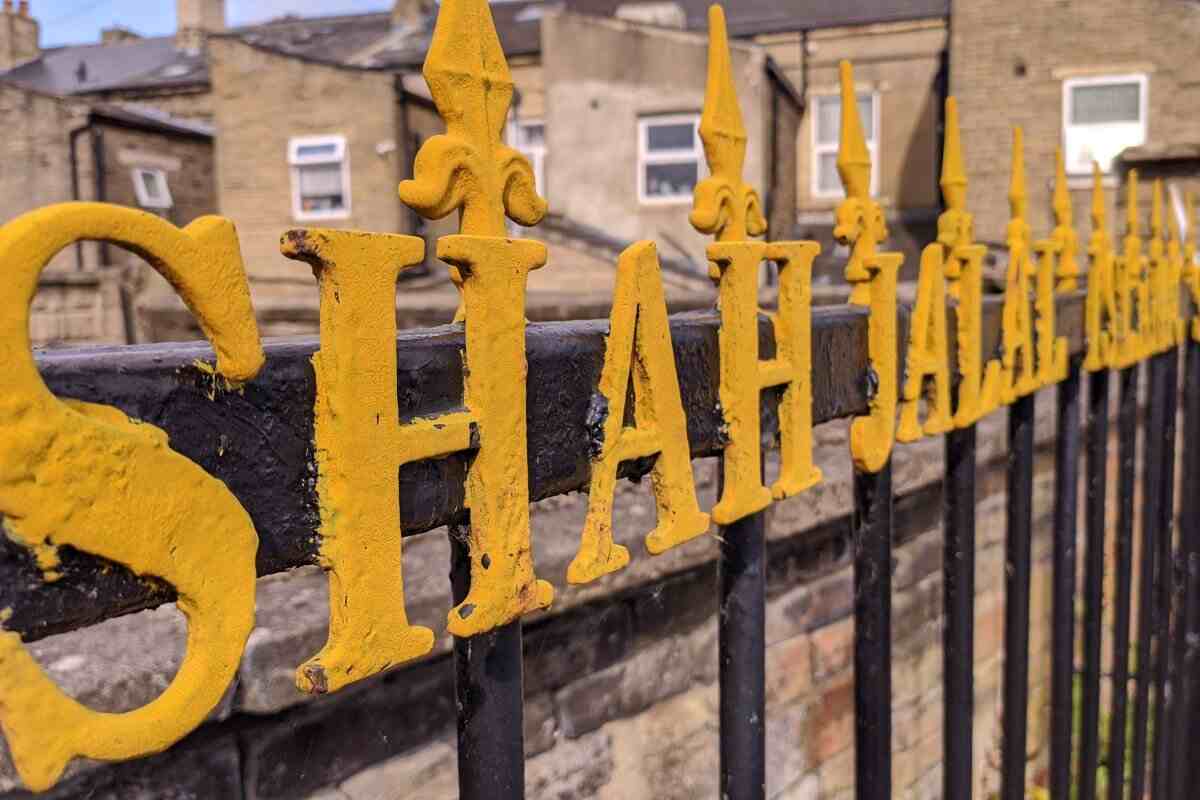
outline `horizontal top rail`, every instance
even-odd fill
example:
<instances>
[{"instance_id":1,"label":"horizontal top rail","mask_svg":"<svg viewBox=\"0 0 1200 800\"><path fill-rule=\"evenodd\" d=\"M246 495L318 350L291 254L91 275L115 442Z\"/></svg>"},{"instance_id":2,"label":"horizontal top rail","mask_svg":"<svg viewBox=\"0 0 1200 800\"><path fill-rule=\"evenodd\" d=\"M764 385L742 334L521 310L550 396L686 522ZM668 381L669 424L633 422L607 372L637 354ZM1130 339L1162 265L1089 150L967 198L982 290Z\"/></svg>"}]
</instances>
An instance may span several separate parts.
<instances>
[{"instance_id":1,"label":"horizontal top rail","mask_svg":"<svg viewBox=\"0 0 1200 800\"><path fill-rule=\"evenodd\" d=\"M319 546L313 428L315 380L311 362L315 338L268 341L266 365L257 378L236 391L227 391L200 363L212 360L212 350L203 342L42 352L37 360L49 388L60 396L115 406L132 417L165 429L172 447L224 482L251 515L260 539L256 570L261 576L316 563ZM603 363L608 320L532 323L526 333L529 372L527 401L530 498L538 500L586 488L589 477L589 454L596 435L588 415ZM0 608L11 609L5 626L30 641L175 600L168 584L135 575L121 565L63 547L59 579L45 583L30 551L0 536ZM848 305L813 309L813 421L819 423L864 413L867 407L867 310ZM714 312L687 312L671 316L671 330L692 458L715 456L722 449L717 331L720 317ZM434 416L462 406L464 336L460 326L404 331L397 338L400 419ZM469 455L460 454L403 466L400 477L402 522L407 536L460 520L464 510L464 482ZM1072 354L1084 352L1084 293L1076 292L1058 298L1058 335L1068 337ZM983 353L994 353L1000 340L1001 296L983 301ZM774 440L778 392L763 393L763 436ZM775 352L771 325L764 315L760 319L762 358ZM899 364L903 365L909 309L900 308ZM648 471L648 463L623 463L621 475L633 478ZM953 308L948 323L950 360L955 361Z\"/></svg>"}]
</instances>

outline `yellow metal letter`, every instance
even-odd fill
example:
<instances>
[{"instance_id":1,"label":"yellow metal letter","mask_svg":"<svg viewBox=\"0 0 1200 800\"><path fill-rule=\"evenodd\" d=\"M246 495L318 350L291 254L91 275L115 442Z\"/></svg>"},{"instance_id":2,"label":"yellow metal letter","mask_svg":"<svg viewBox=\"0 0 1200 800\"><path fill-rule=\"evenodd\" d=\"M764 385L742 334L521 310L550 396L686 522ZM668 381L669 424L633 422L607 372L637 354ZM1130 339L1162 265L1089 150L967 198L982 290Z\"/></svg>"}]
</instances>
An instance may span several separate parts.
<instances>
[{"instance_id":1,"label":"yellow metal letter","mask_svg":"<svg viewBox=\"0 0 1200 800\"><path fill-rule=\"evenodd\" d=\"M451 266L451 275L462 287L466 338L466 405L477 426L479 447L468 474L466 495L472 518L469 543L471 582L467 598L449 613L448 630L460 638L486 632L550 604L554 592L550 584L535 578L531 552L526 425L525 295L528 273L546 263L546 247L539 242L507 238L505 215L526 226L538 223L547 207L537 194L529 161L500 140L515 87L486 0L446 0L442 4L423 71L435 103L446 124L447 133L430 138L417 154L414 179L400 183L400 198L426 218L438 219L460 209L460 234L441 238L436 255Z\"/></svg>"},{"instance_id":2,"label":"yellow metal letter","mask_svg":"<svg viewBox=\"0 0 1200 800\"><path fill-rule=\"evenodd\" d=\"M1065 337L1056 337L1056 315L1055 292L1074 291L1078 269L1075 259L1077 236L1072 226L1072 210L1067 188L1061 148L1056 151L1057 174L1053 203L1057 224L1050 239L1034 243L1038 258L1035 302L1037 345L1037 377L1040 386L1048 386L1066 379L1068 367L1068 343ZM1065 256L1070 262L1065 266L1060 262ZM1060 261L1056 269L1056 258Z\"/></svg>"},{"instance_id":3,"label":"yellow metal letter","mask_svg":"<svg viewBox=\"0 0 1200 800\"><path fill-rule=\"evenodd\" d=\"M967 176L962 152L956 98L946 99L946 127L941 185L947 208L938 218L938 243L943 248L948 295L957 301L956 322L959 382L958 401L953 422L955 427L967 427L1000 406L1001 362L993 359L984 362L982 351L982 266L987 246L974 242L973 216L966 210Z\"/></svg>"},{"instance_id":4,"label":"yellow metal letter","mask_svg":"<svg viewBox=\"0 0 1200 800\"><path fill-rule=\"evenodd\" d=\"M674 361L667 310L655 244L645 241L629 246L620 257L604 365L592 411L596 419L598 446L593 458L588 511L579 552L567 570L569 583L586 583L625 566L629 559L628 549L612 542L612 506L618 467L625 460L655 457L651 475L659 522L645 540L648 551L656 555L706 532L710 523L709 515L700 511L694 487L686 425ZM626 401L631 378L633 382L634 426L626 426Z\"/></svg>"},{"instance_id":5,"label":"yellow metal letter","mask_svg":"<svg viewBox=\"0 0 1200 800\"><path fill-rule=\"evenodd\" d=\"M330 579L330 625L327 645L296 672L297 687L308 693L328 693L429 652L435 639L430 629L409 626L404 603L401 557L399 470L402 464L443 455L470 447L470 424L463 414L400 425L397 406L395 288L400 271L423 260L424 241L416 237L329 230L292 230L281 239L283 255L311 264L320 285L321 348L312 358L317 381L315 427L321 542L320 560Z\"/></svg>"},{"instance_id":6,"label":"yellow metal letter","mask_svg":"<svg viewBox=\"0 0 1200 800\"><path fill-rule=\"evenodd\" d=\"M0 509L6 535L33 552L48 581L57 579L58 547L70 547L120 563L137 575L158 577L174 586L188 623L187 653L174 679L157 700L128 713L97 713L63 693L41 669L14 632L0 632L0 722L21 779L35 792L51 788L73 756L118 761L165 750L202 722L219 701L236 672L254 617L255 561L258 540L249 516L224 484L169 447L165 433L107 406L59 400L44 385L30 351L29 311L43 266L60 250L80 240L105 240L141 255L172 284L196 316L217 353L216 369L231 382L249 381L260 369L264 360L234 226L222 217L202 217L182 230L139 210L93 203L67 203L31 212L0 228L0 261L6 272L0 307Z\"/></svg>"},{"instance_id":7,"label":"yellow metal letter","mask_svg":"<svg viewBox=\"0 0 1200 800\"><path fill-rule=\"evenodd\" d=\"M1115 365L1115 342L1123 337L1115 287L1115 258L1111 239L1107 227L1105 200L1102 183L1102 175L1099 165L1093 161L1093 188L1091 214L1092 230L1088 252L1090 260L1088 276L1086 312L1087 353L1083 367L1089 371L1098 371Z\"/></svg>"},{"instance_id":8,"label":"yellow metal letter","mask_svg":"<svg viewBox=\"0 0 1200 800\"><path fill-rule=\"evenodd\" d=\"M926 435L935 435L951 430L950 381L946 318L946 297L943 248L937 242L927 246L922 253L916 305L913 311L906 366L906 374L900 405L900 417L896 437L899 442L914 442ZM919 420L919 408L927 376L933 376L933 387L928 414L923 426Z\"/></svg>"},{"instance_id":9,"label":"yellow metal letter","mask_svg":"<svg viewBox=\"0 0 1200 800\"><path fill-rule=\"evenodd\" d=\"M1009 253L1002 321L1002 362L1004 375L1002 393L1003 402L1007 404L1038 389L1039 385L1034 363L1035 345L1029 282L1035 271L1029 253L1031 233L1025 218L1027 203L1024 174L1022 129L1018 127L1014 129L1012 179L1009 196L1012 213L1006 236Z\"/></svg>"},{"instance_id":10,"label":"yellow metal letter","mask_svg":"<svg viewBox=\"0 0 1200 800\"><path fill-rule=\"evenodd\" d=\"M870 196L871 162L859 118L852 66L843 60L840 64L841 101L841 127L837 168L847 196L837 207L834 235L838 242L852 248L844 276L852 287L849 303L869 308L869 415L852 421L850 442L852 458L858 471L873 473L883 469L889 460L895 438L896 408L898 398L896 288L903 255L899 253L878 253L878 244L888 236L882 208Z\"/></svg>"},{"instance_id":11,"label":"yellow metal letter","mask_svg":"<svg viewBox=\"0 0 1200 800\"><path fill-rule=\"evenodd\" d=\"M1138 204L1138 170L1130 170L1127 177L1126 232L1124 237L1122 254L1116 263L1116 290L1119 321L1117 332L1125 335L1116 342L1117 356L1116 365L1120 368L1131 366L1147 354L1144 343L1148 335L1147 325L1149 309L1149 298L1146 281L1146 265L1140 235ZM1134 326L1136 297L1137 328Z\"/></svg>"}]
</instances>

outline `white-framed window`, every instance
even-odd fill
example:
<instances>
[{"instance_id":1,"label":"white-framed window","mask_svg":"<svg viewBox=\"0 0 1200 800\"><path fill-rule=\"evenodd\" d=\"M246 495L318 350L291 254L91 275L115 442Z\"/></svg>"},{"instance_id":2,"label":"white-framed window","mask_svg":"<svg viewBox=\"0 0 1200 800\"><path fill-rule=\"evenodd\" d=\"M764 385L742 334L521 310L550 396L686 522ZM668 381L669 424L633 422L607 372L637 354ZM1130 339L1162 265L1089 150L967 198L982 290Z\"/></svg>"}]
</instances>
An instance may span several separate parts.
<instances>
[{"instance_id":1,"label":"white-framed window","mask_svg":"<svg viewBox=\"0 0 1200 800\"><path fill-rule=\"evenodd\" d=\"M541 120L532 120L521 119L510 123L509 140L514 148L524 155L530 161L535 179L535 187L538 193L544 197L546 189L545 172L546 145L545 140L545 123Z\"/></svg>"},{"instance_id":2,"label":"white-framed window","mask_svg":"<svg viewBox=\"0 0 1200 800\"><path fill-rule=\"evenodd\" d=\"M1063 82L1064 165L1069 173L1090 174L1094 160L1105 173L1111 172L1112 164L1117 155L1126 148L1143 144L1147 136L1148 78L1145 74L1094 76L1068 79Z\"/></svg>"},{"instance_id":3,"label":"white-framed window","mask_svg":"<svg viewBox=\"0 0 1200 800\"><path fill-rule=\"evenodd\" d=\"M672 114L643 117L638 122L639 149L637 181L639 201L643 204L657 204L691 202L694 189L701 177L701 166L704 162L704 153L698 130L699 114Z\"/></svg>"},{"instance_id":4,"label":"white-framed window","mask_svg":"<svg viewBox=\"0 0 1200 800\"><path fill-rule=\"evenodd\" d=\"M340 135L296 137L289 140L288 158L291 172L293 215L296 220L312 220L346 218L350 213L350 183L349 160L345 137Z\"/></svg>"},{"instance_id":5,"label":"white-framed window","mask_svg":"<svg viewBox=\"0 0 1200 800\"><path fill-rule=\"evenodd\" d=\"M173 200L165 172L161 169L137 167L130 170L138 203L142 208L159 209L168 209L173 207Z\"/></svg>"},{"instance_id":6,"label":"white-framed window","mask_svg":"<svg viewBox=\"0 0 1200 800\"><path fill-rule=\"evenodd\" d=\"M840 198L845 193L837 169L841 116L841 97L836 94L814 96L812 122L812 167L811 192L815 198ZM871 194L877 193L880 164L879 147L880 105L878 92L866 92L857 94L858 112L872 163L871 184Z\"/></svg>"}]
</instances>

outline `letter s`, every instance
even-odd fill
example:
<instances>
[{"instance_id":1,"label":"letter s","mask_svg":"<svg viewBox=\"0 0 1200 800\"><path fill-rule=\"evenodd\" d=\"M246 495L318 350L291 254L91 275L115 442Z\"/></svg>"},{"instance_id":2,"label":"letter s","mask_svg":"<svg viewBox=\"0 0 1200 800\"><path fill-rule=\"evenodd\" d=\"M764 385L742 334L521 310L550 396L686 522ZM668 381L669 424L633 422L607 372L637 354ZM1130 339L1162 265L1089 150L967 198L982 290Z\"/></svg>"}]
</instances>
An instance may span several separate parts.
<instances>
[{"instance_id":1,"label":"letter s","mask_svg":"<svg viewBox=\"0 0 1200 800\"><path fill-rule=\"evenodd\" d=\"M91 203L67 203L31 212L0 228L0 514L6 535L33 552L48 581L56 579L57 547L68 546L118 562L139 575L155 576L173 585L188 623L187 654L174 680L157 699L131 713L96 713L64 694L32 659L17 633L0 631L0 721L21 779L36 792L51 788L73 756L116 761L164 750L202 722L219 701L235 673L253 621L257 537L249 516L224 484L169 447L165 433L107 406L59 400L45 387L32 357L28 328L30 307L42 268L60 250L79 240L105 240L142 256L170 281L200 322L217 355L217 369L230 381L246 381L259 372L264 360L234 226L226 219L205 216L181 230L154 216L128 208Z\"/></svg>"}]
</instances>

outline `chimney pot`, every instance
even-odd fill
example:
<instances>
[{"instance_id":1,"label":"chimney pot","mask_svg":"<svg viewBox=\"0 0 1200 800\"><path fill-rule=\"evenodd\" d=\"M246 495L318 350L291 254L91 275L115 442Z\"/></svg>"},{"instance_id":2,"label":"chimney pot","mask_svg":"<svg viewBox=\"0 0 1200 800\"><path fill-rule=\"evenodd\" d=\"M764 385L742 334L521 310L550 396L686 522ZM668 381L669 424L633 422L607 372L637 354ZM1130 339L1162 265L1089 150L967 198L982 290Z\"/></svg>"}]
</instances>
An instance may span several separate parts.
<instances>
[{"instance_id":1,"label":"chimney pot","mask_svg":"<svg viewBox=\"0 0 1200 800\"><path fill-rule=\"evenodd\" d=\"M29 14L29 0L20 0L19 7L19 14L24 17L27 17Z\"/></svg>"},{"instance_id":2,"label":"chimney pot","mask_svg":"<svg viewBox=\"0 0 1200 800\"><path fill-rule=\"evenodd\" d=\"M13 0L3 0L3 8L4 12L9 13L13 12Z\"/></svg>"}]
</instances>

